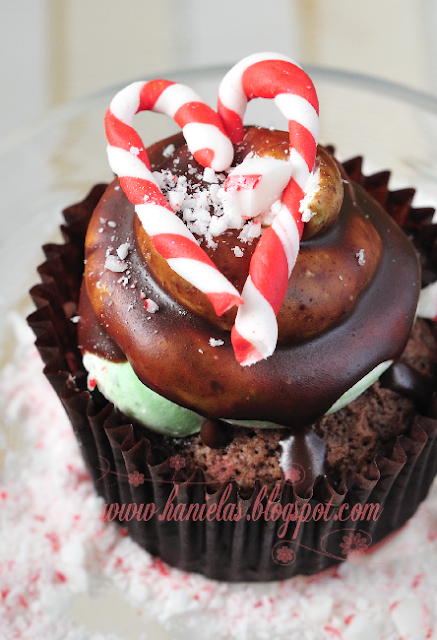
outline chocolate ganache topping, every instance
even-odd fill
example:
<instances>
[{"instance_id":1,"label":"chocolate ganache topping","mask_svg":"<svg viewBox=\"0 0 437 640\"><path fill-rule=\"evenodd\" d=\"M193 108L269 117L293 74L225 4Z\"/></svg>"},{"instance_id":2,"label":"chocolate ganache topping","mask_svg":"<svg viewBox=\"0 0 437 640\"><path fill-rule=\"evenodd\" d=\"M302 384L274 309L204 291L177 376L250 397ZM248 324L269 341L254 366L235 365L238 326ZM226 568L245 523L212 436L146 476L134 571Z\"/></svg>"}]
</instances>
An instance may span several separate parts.
<instances>
[{"instance_id":1,"label":"chocolate ganache topping","mask_svg":"<svg viewBox=\"0 0 437 640\"><path fill-rule=\"evenodd\" d=\"M317 214L307 223L294 269L289 280L286 296L278 315L278 343L273 355L250 366L242 366L236 361L229 334L235 317L235 307L218 318L206 296L171 270L152 245L117 179L108 187L91 219L86 240L86 266L80 302L79 342L82 349L117 363L127 359L143 384L164 397L209 419L267 421L298 430L320 418L345 392L383 361L396 360L404 349L413 324L420 290L420 269L413 245L387 213L358 185L348 183L334 159L319 146L316 162L320 165L319 189L310 206ZM195 233L203 249L240 293L247 276L250 258L260 238L241 239L241 229L228 229L211 240ZM195 191L204 179L204 169L194 159L185 144L181 133L154 145L147 150L153 170L164 170L176 176L187 176L188 190ZM288 133L248 127L243 142L236 145L234 164L241 163L248 153L285 159L289 150ZM152 314L149 301L156 303ZM218 175L218 185L226 178Z\"/></svg>"}]
</instances>

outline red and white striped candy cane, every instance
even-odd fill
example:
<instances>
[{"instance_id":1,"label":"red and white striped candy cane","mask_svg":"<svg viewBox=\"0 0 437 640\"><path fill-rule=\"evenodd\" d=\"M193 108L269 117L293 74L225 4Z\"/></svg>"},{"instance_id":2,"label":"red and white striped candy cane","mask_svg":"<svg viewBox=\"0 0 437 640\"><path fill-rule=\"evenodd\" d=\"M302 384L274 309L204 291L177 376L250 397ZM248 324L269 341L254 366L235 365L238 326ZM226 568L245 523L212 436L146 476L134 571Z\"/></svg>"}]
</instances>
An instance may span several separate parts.
<instances>
[{"instance_id":1,"label":"red and white striped candy cane","mask_svg":"<svg viewBox=\"0 0 437 640\"><path fill-rule=\"evenodd\" d=\"M218 110L230 138L235 144L243 138L243 118L248 100L258 97L274 99L279 109L288 120L290 145L289 160L292 166L291 178L282 195L281 207L271 226L264 231L251 259L249 274L242 292L243 305L239 308L231 337L237 361L243 365L250 365L271 355L275 350L278 334L276 317L284 299L289 278L297 257L303 226L299 209L306 182L313 169L316 154L318 134L318 99L312 82L305 72L292 60L276 53L262 53L250 56L239 62L223 79L219 91Z\"/></svg>"},{"instance_id":2,"label":"red and white striped candy cane","mask_svg":"<svg viewBox=\"0 0 437 640\"><path fill-rule=\"evenodd\" d=\"M217 172L229 167L233 158L233 147L224 129L219 116L189 87L164 80L154 80L149 82L135 82L119 92L113 99L105 117L105 128L108 141L107 153L110 167L120 179L120 183L157 251L165 258L172 269L209 298L219 316L231 307L242 303L239 293L218 269L198 244L181 219L176 216L160 190L150 170L150 162L141 139L132 126L134 115L141 111L150 110L168 115L182 128L188 147L197 161L205 167L211 167Z\"/></svg>"}]
</instances>

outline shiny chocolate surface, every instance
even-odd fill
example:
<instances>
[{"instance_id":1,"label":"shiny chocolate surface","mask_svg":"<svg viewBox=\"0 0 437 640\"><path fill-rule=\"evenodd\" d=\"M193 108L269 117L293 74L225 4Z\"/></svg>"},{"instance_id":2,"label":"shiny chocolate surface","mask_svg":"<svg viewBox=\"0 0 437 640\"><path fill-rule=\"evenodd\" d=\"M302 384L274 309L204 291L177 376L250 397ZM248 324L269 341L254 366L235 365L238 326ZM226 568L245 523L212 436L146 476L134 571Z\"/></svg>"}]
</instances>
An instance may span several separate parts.
<instances>
[{"instance_id":1,"label":"shiny chocolate surface","mask_svg":"<svg viewBox=\"0 0 437 640\"><path fill-rule=\"evenodd\" d=\"M142 382L162 395L211 419L266 420L298 430L321 417L343 393L382 361L398 358L405 346L413 321L420 288L420 272L415 250L402 231L361 187L346 185L342 209L333 224L302 243L298 259L290 280L286 299L279 315L280 339L275 353L269 358L250 367L242 367L235 361L228 329L182 304L189 292L181 282L179 295L170 295L166 281L158 277L149 263L153 259L135 233L136 213L115 180L108 188L93 215L88 232L86 246L86 274L81 303L79 330L81 348L117 360L125 353ZM126 272L116 273L104 267L108 247L114 255L117 246L127 242L130 246ZM147 312L144 301L149 298L156 302L160 309L154 314ZM119 348L109 349L107 340L102 342L102 329ZM210 338L223 341L221 346L211 346ZM159 165L159 147L156 147L156 164ZM105 354L99 347L105 342Z\"/></svg>"}]
</instances>

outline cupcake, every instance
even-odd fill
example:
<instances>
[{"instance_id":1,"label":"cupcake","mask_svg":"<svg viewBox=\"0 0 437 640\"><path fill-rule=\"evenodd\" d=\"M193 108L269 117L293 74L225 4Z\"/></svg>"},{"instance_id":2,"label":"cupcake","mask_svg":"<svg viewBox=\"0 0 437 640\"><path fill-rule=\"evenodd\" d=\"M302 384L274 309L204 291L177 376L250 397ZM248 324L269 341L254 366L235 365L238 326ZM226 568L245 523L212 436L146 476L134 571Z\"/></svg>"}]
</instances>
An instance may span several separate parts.
<instances>
[{"instance_id":1,"label":"cupcake","mask_svg":"<svg viewBox=\"0 0 437 640\"><path fill-rule=\"evenodd\" d=\"M437 359L436 334L432 322L415 315L434 317L428 308L437 274L433 251L432 210L410 208L414 191L389 192L387 172L364 178L359 158L340 165L328 149L317 146L318 102L311 80L295 63L278 54L257 54L242 61L225 76L219 92L218 115L188 88L163 80L132 84L115 97L105 117L110 165L118 177L109 185L96 185L84 202L65 210L64 246L46 245L47 262L39 268L44 282L31 290L38 309L29 319L49 378L66 408L97 489L104 498L103 519L121 523L143 548L176 567L226 581L268 581L315 573L349 557L362 559L366 551L405 524L425 497L436 472L435 439L434 370ZM135 112L152 109L173 116L183 132L145 149L131 125ZM246 101L256 97L273 98L290 123L288 132L242 126Z\"/></svg>"}]
</instances>

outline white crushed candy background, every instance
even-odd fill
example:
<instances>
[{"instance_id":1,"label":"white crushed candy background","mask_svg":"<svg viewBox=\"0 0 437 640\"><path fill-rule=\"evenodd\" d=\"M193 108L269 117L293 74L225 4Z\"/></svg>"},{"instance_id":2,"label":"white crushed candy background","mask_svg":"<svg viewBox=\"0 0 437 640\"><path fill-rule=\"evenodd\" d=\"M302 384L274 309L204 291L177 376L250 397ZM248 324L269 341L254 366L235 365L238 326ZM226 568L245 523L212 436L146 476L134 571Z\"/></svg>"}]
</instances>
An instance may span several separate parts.
<instances>
[{"instance_id":1,"label":"white crushed candy background","mask_svg":"<svg viewBox=\"0 0 437 640\"><path fill-rule=\"evenodd\" d=\"M119 590L120 598L131 604L144 621L158 621L171 632L173 638L252 640L418 640L436 637L434 630L437 617L437 485L411 522L385 546L362 562L347 562L320 575L267 584L230 584L214 582L200 576L172 569L143 551L114 525L100 521L103 500L96 495L79 453L72 430L61 405L42 373L42 364L33 345L33 336L22 318L15 315L13 321L17 344L14 357L0 372L0 636L2 640L118 640L118 635L87 630L70 619L68 609L77 594L87 594L99 580Z\"/></svg>"}]
</instances>

